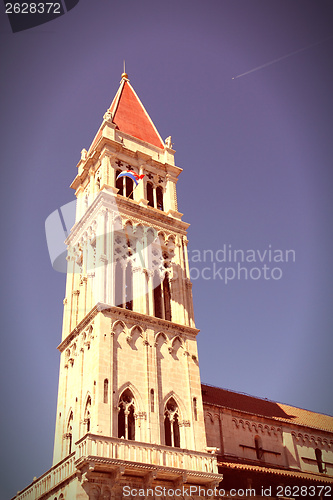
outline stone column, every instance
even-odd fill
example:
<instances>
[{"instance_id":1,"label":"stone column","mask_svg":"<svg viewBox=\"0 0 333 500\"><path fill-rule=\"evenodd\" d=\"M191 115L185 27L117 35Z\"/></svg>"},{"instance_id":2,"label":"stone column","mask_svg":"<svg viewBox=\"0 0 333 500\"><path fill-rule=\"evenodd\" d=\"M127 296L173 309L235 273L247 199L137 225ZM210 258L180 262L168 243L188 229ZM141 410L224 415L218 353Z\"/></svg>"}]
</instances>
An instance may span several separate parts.
<instances>
[{"instance_id":1,"label":"stone column","mask_svg":"<svg viewBox=\"0 0 333 500\"><path fill-rule=\"evenodd\" d=\"M141 179L138 184L134 191L134 199L140 203L146 205L147 204L145 198L144 179ZM139 175L143 175L144 173L144 165L140 165L139 170Z\"/></svg>"}]
</instances>

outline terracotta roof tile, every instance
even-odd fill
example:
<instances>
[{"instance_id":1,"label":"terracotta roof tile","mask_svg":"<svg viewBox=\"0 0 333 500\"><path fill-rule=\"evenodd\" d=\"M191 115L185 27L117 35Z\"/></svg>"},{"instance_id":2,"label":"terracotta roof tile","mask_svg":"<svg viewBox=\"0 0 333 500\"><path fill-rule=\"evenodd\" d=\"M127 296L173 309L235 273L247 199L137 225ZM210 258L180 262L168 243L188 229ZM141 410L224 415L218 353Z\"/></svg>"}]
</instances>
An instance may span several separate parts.
<instances>
[{"instance_id":1,"label":"terracotta roof tile","mask_svg":"<svg viewBox=\"0 0 333 500\"><path fill-rule=\"evenodd\" d=\"M202 384L203 404L216 405L243 412L270 418L280 421L286 422L302 426L316 428L324 431L333 432L333 417L275 402L240 393L235 392L224 389Z\"/></svg>"},{"instance_id":2,"label":"terracotta roof tile","mask_svg":"<svg viewBox=\"0 0 333 500\"><path fill-rule=\"evenodd\" d=\"M232 469L236 470L240 470L270 474L292 478L296 478L306 480L317 481L323 483L333 483L333 476L327 476L322 474L310 473L299 471L294 471L269 467L252 465L248 464L244 464L222 461L218 461L218 466L222 468Z\"/></svg>"},{"instance_id":3,"label":"terracotta roof tile","mask_svg":"<svg viewBox=\"0 0 333 500\"><path fill-rule=\"evenodd\" d=\"M122 80L120 87L111 105L110 110L113 115L113 121L117 126L119 130L137 138L143 141L158 147L164 150L164 144L158 132L144 107L128 80Z\"/></svg>"}]
</instances>

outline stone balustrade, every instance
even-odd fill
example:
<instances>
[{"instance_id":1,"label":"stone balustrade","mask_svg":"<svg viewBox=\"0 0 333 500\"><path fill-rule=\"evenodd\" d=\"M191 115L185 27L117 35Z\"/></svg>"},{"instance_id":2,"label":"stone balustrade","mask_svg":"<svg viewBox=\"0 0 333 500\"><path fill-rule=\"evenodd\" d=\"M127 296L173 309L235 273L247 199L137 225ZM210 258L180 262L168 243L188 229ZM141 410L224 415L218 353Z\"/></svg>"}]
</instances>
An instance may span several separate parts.
<instances>
[{"instance_id":1,"label":"stone balustrade","mask_svg":"<svg viewBox=\"0 0 333 500\"><path fill-rule=\"evenodd\" d=\"M85 457L100 457L143 464L148 464L160 467L174 468L192 471L198 471L206 473L217 473L217 461L214 455L202 452L172 448L171 447L121 439L88 434L76 443L76 460Z\"/></svg>"},{"instance_id":2,"label":"stone balustrade","mask_svg":"<svg viewBox=\"0 0 333 500\"><path fill-rule=\"evenodd\" d=\"M75 474L75 468L74 464L75 460L75 451L36 480L21 492L20 492L15 496L15 500L35 500L44 496L43 495L49 492L58 485L67 479L72 475Z\"/></svg>"},{"instance_id":3,"label":"stone balustrade","mask_svg":"<svg viewBox=\"0 0 333 500\"><path fill-rule=\"evenodd\" d=\"M217 474L217 463L216 456L208 453L173 448L166 446L101 436L93 434L88 434L75 443L75 451L23 490L15 496L15 500L38 500L69 478L77 473L76 465L85 460L105 459L116 462L131 463L131 467L135 467L135 464L146 464L160 468L171 468L208 474Z\"/></svg>"}]
</instances>

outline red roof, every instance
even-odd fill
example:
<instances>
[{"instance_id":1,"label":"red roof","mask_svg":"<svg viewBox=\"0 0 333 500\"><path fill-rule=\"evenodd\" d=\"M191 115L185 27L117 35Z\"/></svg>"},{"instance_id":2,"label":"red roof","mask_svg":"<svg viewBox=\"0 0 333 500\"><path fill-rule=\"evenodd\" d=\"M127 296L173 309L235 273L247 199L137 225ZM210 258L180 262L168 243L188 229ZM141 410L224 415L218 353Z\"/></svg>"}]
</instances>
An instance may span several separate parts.
<instances>
[{"instance_id":1,"label":"red roof","mask_svg":"<svg viewBox=\"0 0 333 500\"><path fill-rule=\"evenodd\" d=\"M266 417L296 425L314 428L329 432L333 432L333 417L328 415L321 414L260 398L247 395L208 385L202 384L202 395L204 404L212 405L216 405L246 413Z\"/></svg>"},{"instance_id":2,"label":"red roof","mask_svg":"<svg viewBox=\"0 0 333 500\"><path fill-rule=\"evenodd\" d=\"M110 110L113 116L113 122L119 130L157 147L164 149L164 144L157 130L137 95L127 79L123 79L119 89L111 105Z\"/></svg>"},{"instance_id":3,"label":"red roof","mask_svg":"<svg viewBox=\"0 0 333 500\"><path fill-rule=\"evenodd\" d=\"M295 478L299 479L315 481L327 483L332 483L332 476L326 476L321 474L305 472L301 471L296 471L275 468L263 466L235 463L224 461L218 461L218 466L222 468L232 469L237 470L242 470L248 472L254 472L277 475L278 476L284 476L290 478Z\"/></svg>"}]
</instances>

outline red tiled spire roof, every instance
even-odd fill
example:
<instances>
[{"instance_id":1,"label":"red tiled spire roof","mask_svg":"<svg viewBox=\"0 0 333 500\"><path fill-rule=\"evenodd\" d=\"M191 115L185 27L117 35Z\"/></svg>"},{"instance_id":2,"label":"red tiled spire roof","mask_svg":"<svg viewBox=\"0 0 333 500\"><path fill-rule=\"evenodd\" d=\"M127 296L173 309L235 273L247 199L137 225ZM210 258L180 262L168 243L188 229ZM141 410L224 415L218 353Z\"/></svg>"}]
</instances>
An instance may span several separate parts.
<instances>
[{"instance_id":1,"label":"red tiled spire roof","mask_svg":"<svg viewBox=\"0 0 333 500\"><path fill-rule=\"evenodd\" d=\"M144 107L139 98L130 84L126 74L122 74L123 77L117 93L109 109L113 117L113 122L121 132L128 134L157 147L164 149L164 144L158 132Z\"/></svg>"}]
</instances>

